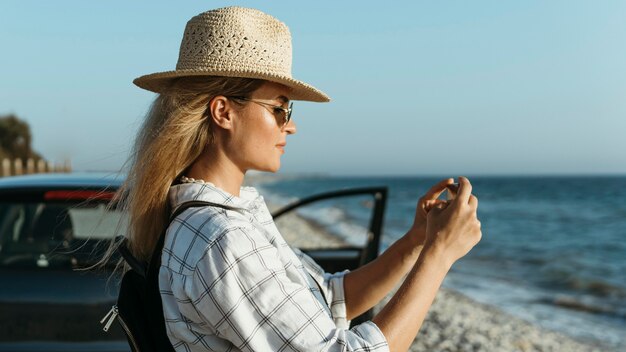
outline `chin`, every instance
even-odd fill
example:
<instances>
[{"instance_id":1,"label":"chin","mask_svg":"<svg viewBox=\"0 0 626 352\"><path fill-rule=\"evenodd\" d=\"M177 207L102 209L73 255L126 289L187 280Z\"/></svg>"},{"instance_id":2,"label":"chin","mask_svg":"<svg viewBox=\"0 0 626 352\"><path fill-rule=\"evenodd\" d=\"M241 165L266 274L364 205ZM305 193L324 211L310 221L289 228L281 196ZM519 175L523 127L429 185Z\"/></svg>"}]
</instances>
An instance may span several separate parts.
<instances>
[{"instance_id":1,"label":"chin","mask_svg":"<svg viewBox=\"0 0 626 352\"><path fill-rule=\"evenodd\" d=\"M255 168L258 171L275 173L278 172L281 166L280 162L276 163L278 164L272 165L267 165L263 167Z\"/></svg>"},{"instance_id":2,"label":"chin","mask_svg":"<svg viewBox=\"0 0 626 352\"><path fill-rule=\"evenodd\" d=\"M280 167L280 164L278 164L278 165L270 169L269 172L275 173L279 171Z\"/></svg>"}]
</instances>

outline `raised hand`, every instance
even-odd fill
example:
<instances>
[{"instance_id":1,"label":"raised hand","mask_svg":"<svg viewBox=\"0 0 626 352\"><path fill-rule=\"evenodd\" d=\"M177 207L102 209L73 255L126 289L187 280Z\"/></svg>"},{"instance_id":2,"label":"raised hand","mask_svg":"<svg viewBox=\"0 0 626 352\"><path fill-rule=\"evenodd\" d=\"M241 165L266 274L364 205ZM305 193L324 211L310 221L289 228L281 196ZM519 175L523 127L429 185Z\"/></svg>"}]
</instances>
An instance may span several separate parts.
<instances>
[{"instance_id":1,"label":"raised hand","mask_svg":"<svg viewBox=\"0 0 626 352\"><path fill-rule=\"evenodd\" d=\"M446 190L448 186L452 185L454 181L451 177L440 181L429 189L418 201L415 214L414 221L409 232L410 235L414 241L414 245L423 245L426 238L426 232L427 214L433 207L445 204L445 201L438 199L441 194Z\"/></svg>"},{"instance_id":2,"label":"raised hand","mask_svg":"<svg viewBox=\"0 0 626 352\"><path fill-rule=\"evenodd\" d=\"M446 202L440 202L434 205L427 213L426 242L425 246L432 247L431 249L438 251L444 256L448 265L451 265L470 251L480 240L482 236L481 228L481 224L477 217L478 198L471 194L472 186L468 179L464 177L459 177L459 186L457 195L453 200Z\"/></svg>"}]
</instances>

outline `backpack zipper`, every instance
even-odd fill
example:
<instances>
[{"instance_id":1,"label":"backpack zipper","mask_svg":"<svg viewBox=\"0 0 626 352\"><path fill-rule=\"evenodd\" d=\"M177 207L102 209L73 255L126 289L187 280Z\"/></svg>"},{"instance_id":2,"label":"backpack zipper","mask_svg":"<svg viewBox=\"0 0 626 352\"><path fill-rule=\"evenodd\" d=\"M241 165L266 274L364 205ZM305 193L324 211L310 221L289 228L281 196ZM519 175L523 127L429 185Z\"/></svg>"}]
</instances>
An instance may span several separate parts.
<instances>
[{"instance_id":1,"label":"backpack zipper","mask_svg":"<svg viewBox=\"0 0 626 352\"><path fill-rule=\"evenodd\" d=\"M113 305L112 307L106 315L101 319L100 324L105 324L103 328L103 331L108 332L109 329L115 319L119 314L119 311L117 305Z\"/></svg>"},{"instance_id":2,"label":"backpack zipper","mask_svg":"<svg viewBox=\"0 0 626 352\"><path fill-rule=\"evenodd\" d=\"M118 320L128 339L132 345L133 349L134 352L140 352L139 346L137 344L134 338L126 324L122 318L121 315L118 315Z\"/></svg>"},{"instance_id":3,"label":"backpack zipper","mask_svg":"<svg viewBox=\"0 0 626 352\"><path fill-rule=\"evenodd\" d=\"M132 346L134 352L139 352L140 350L136 342L134 337L131 333L129 329L119 312L117 305L113 305L109 312L104 316L100 322L102 324L106 323L103 329L107 333L110 327L115 319L117 318L119 323Z\"/></svg>"}]
</instances>

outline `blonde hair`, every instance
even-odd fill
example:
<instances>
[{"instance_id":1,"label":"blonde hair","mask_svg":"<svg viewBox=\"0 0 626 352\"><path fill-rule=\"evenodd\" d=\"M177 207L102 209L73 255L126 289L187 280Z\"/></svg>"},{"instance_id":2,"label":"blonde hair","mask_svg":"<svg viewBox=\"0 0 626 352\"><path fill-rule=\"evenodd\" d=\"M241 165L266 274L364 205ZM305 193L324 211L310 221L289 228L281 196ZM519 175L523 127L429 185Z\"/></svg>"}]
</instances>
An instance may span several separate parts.
<instances>
[{"instance_id":1,"label":"blonde hair","mask_svg":"<svg viewBox=\"0 0 626 352\"><path fill-rule=\"evenodd\" d=\"M208 107L209 101L217 95L232 96L248 96L265 82L256 78L206 77L185 77L177 79L167 90L159 95L153 103L137 136L128 164L127 178L116 194L114 201L128 216L127 234L128 248L137 259L147 262L150 258L159 236L167 226L170 209L167 197L170 186L182 175L214 140L212 121ZM108 261L117 245L113 244L105 256Z\"/></svg>"}]
</instances>

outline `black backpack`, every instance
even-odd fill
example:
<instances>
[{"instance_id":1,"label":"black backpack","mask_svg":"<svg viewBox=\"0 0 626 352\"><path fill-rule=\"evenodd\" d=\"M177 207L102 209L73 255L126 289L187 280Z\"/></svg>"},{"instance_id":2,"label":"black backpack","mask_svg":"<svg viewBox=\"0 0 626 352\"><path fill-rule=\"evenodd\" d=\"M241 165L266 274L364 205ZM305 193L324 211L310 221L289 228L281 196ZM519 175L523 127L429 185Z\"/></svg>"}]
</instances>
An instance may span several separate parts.
<instances>
[{"instance_id":1,"label":"black backpack","mask_svg":"<svg viewBox=\"0 0 626 352\"><path fill-rule=\"evenodd\" d=\"M105 325L103 329L106 333L115 319L119 323L126 335L130 346L133 352L144 352L148 351L165 352L173 352L174 349L167 336L160 293L158 283L158 277L161 255L164 244L165 234L165 229L161 234L153 252L149 263L144 263L138 260L132 255L127 246L127 242L125 238L121 240L118 250L131 269L124 273L122 278L117 302L101 321ZM214 206L232 210L232 208L225 205L202 201L190 201L181 204L173 213L169 219L169 224L185 210L191 207Z\"/></svg>"}]
</instances>

